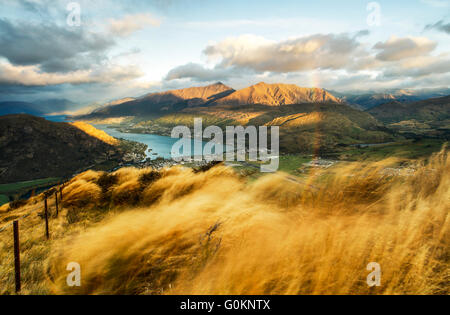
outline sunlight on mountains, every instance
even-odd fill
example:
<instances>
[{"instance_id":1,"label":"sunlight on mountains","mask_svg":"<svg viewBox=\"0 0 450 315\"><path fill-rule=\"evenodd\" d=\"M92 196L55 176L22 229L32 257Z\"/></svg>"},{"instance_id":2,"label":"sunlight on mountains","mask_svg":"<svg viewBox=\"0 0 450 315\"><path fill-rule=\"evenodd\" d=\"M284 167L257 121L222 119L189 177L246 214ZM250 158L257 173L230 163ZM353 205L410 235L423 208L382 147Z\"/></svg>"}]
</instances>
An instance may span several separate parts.
<instances>
[{"instance_id":1,"label":"sunlight on mountains","mask_svg":"<svg viewBox=\"0 0 450 315\"><path fill-rule=\"evenodd\" d=\"M108 144L113 145L117 145L119 144L119 140L115 139L116 138L110 136L105 132L96 128L91 125L87 123L81 122L73 122L72 125L83 131L87 134L100 140Z\"/></svg>"}]
</instances>

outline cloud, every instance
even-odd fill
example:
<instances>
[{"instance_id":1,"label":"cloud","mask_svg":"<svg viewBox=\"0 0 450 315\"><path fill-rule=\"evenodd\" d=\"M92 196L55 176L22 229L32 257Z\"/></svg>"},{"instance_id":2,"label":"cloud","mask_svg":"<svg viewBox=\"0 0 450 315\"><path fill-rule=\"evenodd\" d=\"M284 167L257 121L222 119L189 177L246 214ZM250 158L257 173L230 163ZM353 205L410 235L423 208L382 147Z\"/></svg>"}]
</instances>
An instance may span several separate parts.
<instances>
[{"instance_id":1,"label":"cloud","mask_svg":"<svg viewBox=\"0 0 450 315\"><path fill-rule=\"evenodd\" d=\"M428 30L435 29L442 32L449 34L450 34L450 23L445 24L443 20L441 20L434 24L430 24L425 27L425 30Z\"/></svg>"},{"instance_id":2,"label":"cloud","mask_svg":"<svg viewBox=\"0 0 450 315\"><path fill-rule=\"evenodd\" d=\"M232 68L225 69L220 67L209 69L200 64L194 63L188 63L188 64L177 67L169 71L164 80L176 80L181 79L194 78L198 81L202 81L206 82L211 81L218 81L240 76L245 71ZM248 70L247 73L251 73Z\"/></svg>"},{"instance_id":3,"label":"cloud","mask_svg":"<svg viewBox=\"0 0 450 315\"><path fill-rule=\"evenodd\" d=\"M216 44L209 45L204 51L204 54L211 59L221 59L220 65L222 68L233 66L250 69L259 72L284 72L305 71L315 69L340 69L352 63L359 57L362 52L361 47L356 38L346 34L341 34L337 35L331 34L324 35L320 34L310 36L297 38L278 42L267 40L264 38L252 35L245 35L238 37L232 37Z\"/></svg>"},{"instance_id":4,"label":"cloud","mask_svg":"<svg viewBox=\"0 0 450 315\"><path fill-rule=\"evenodd\" d=\"M141 30L148 26L158 26L162 23L160 20L155 18L149 14L137 14L133 15L127 15L121 19L109 19L109 28L111 33L117 36L126 37L139 30Z\"/></svg>"},{"instance_id":5,"label":"cloud","mask_svg":"<svg viewBox=\"0 0 450 315\"><path fill-rule=\"evenodd\" d=\"M386 69L383 73L383 77L408 77L417 78L432 75L446 73L450 72L450 59L446 55L434 57L435 56L424 56L416 58L403 61Z\"/></svg>"},{"instance_id":6,"label":"cloud","mask_svg":"<svg viewBox=\"0 0 450 315\"><path fill-rule=\"evenodd\" d=\"M393 35L390 39L385 42L378 42L373 48L380 51L376 56L377 59L384 61L396 61L408 58L426 55L433 51L437 47L437 43L423 37L411 37L399 38Z\"/></svg>"},{"instance_id":7,"label":"cloud","mask_svg":"<svg viewBox=\"0 0 450 315\"><path fill-rule=\"evenodd\" d=\"M119 81L125 81L134 79L143 75L139 68L135 67L111 65L106 67L99 67L87 70L80 70L68 73L52 73L42 72L39 67L34 65L28 66L17 66L4 62L0 62L0 85L42 86L68 84L101 83L113 83Z\"/></svg>"},{"instance_id":8,"label":"cloud","mask_svg":"<svg viewBox=\"0 0 450 315\"><path fill-rule=\"evenodd\" d=\"M305 72L313 70L332 70L347 69L351 71L373 67L376 62L359 42L358 38L368 35L369 31L360 31L353 35L349 34L319 34L280 41L267 40L263 37L252 35L244 35L237 37L231 37L217 43L212 43L203 50L203 54L207 57L208 61L214 63L214 67L208 67L198 64L190 63L179 66L169 71L165 79L169 80L186 79L190 78L196 81L207 81L224 80L249 75L254 75L266 73L288 73Z\"/></svg>"},{"instance_id":9,"label":"cloud","mask_svg":"<svg viewBox=\"0 0 450 315\"><path fill-rule=\"evenodd\" d=\"M178 81L187 84L191 82L208 82L233 80L233 82L254 82L255 78L269 82L296 82L302 85L344 89L361 87L368 88L379 88L419 86L421 82L431 83L433 78L444 78L442 84L448 84L450 75L450 54L431 55L438 45L425 37L393 37L372 47L362 42L362 37L368 34L365 30L354 34L319 34L280 41L274 41L254 35L245 35L237 37L231 37L219 42L210 44L202 51L208 61L209 66L196 63L190 63L176 67L169 71L165 78L165 82Z\"/></svg>"},{"instance_id":10,"label":"cloud","mask_svg":"<svg viewBox=\"0 0 450 315\"><path fill-rule=\"evenodd\" d=\"M64 72L80 70L89 68L91 64L95 64L106 59L105 52L115 44L114 40L105 35L90 32L81 27L79 28L71 29L52 24L13 23L5 19L0 19L0 56L4 57L9 60L12 64L24 66L31 65L40 65L41 70L48 72Z\"/></svg>"},{"instance_id":11,"label":"cloud","mask_svg":"<svg viewBox=\"0 0 450 315\"><path fill-rule=\"evenodd\" d=\"M421 2L431 6L434 7L442 8L443 7L447 7L449 6L449 2L446 0L421 0Z\"/></svg>"},{"instance_id":12,"label":"cloud","mask_svg":"<svg viewBox=\"0 0 450 315\"><path fill-rule=\"evenodd\" d=\"M61 10L61 4L56 2L52 0L3 0L3 5L10 5L14 6L19 7L24 10L34 13L42 17L45 16L49 16L56 11Z\"/></svg>"}]
</instances>

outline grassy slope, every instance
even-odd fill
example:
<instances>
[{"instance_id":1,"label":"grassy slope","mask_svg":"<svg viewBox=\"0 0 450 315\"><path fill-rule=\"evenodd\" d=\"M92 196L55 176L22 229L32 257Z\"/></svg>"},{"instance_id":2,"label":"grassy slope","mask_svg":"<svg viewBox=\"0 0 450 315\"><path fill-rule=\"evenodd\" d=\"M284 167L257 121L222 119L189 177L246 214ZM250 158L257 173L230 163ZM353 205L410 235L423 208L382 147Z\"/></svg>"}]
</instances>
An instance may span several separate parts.
<instances>
[{"instance_id":1,"label":"grassy slope","mask_svg":"<svg viewBox=\"0 0 450 315\"><path fill-rule=\"evenodd\" d=\"M190 108L176 114L169 114L154 120L138 123L135 127L136 132L143 132L147 129L149 133L159 133L167 135L174 126L183 125L193 128L194 118L202 118L204 127L211 125L216 125L223 128L227 126L237 125L252 126L280 126L280 146L282 151L286 153L313 153L316 149L328 152L339 149L339 145L345 145L359 143L376 143L392 141L397 138L369 114L342 104L304 104L274 107L258 105L234 106L216 106L200 108Z\"/></svg>"},{"instance_id":2,"label":"grassy slope","mask_svg":"<svg viewBox=\"0 0 450 315\"><path fill-rule=\"evenodd\" d=\"M33 213L21 222L24 293L44 294L53 292L64 293L185 294L347 294L449 294L445 279L449 267L448 254L450 229L448 222L449 157L441 155L431 160L429 165L421 168L410 178L382 176L383 163L364 166L357 163L334 169L332 174L310 177L309 182L318 188L311 190L286 180L281 175L269 175L249 184L220 166L204 173L193 174L190 170L173 169L160 173L160 178L148 175L149 170L124 169L115 173L116 180L91 171L80 175L66 188L64 208L59 217L51 219L51 241L45 241L43 220L35 214L43 208L42 196L34 197L25 207L9 212L0 207L0 221L7 223L9 217ZM0 231L0 294L12 293L14 284L11 230ZM84 286L74 292L65 285L67 261L78 261L82 266ZM367 262L376 261L382 266L382 287L369 288L365 283ZM300 163L300 156L289 162ZM292 168L286 160L283 167ZM51 285L50 279L55 279L55 286Z\"/></svg>"}]
</instances>

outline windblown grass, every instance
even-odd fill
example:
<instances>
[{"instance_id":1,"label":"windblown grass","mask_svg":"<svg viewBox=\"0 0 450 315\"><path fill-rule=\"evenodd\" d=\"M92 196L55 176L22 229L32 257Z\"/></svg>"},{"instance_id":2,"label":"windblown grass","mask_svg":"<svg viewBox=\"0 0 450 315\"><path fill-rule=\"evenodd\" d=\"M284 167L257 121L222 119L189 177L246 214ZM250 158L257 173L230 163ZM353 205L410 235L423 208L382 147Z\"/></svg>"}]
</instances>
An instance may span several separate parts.
<instances>
[{"instance_id":1,"label":"windblown grass","mask_svg":"<svg viewBox=\"0 0 450 315\"><path fill-rule=\"evenodd\" d=\"M383 170L388 161L366 165L355 163L337 168L322 176L312 176L306 184L292 182L284 173L269 175L249 184L229 168L218 166L201 173L178 167L156 172L150 169L123 169L111 174L89 172L74 178L66 190L63 215L58 218L54 240L45 247L37 235L25 242L35 242L27 249L24 259L38 260L33 255L38 255L43 274L27 269L25 276L35 280L27 280L26 292L46 292L63 294L450 294L450 227L448 214L450 209L450 161L445 148L426 163L418 163L416 172L408 176L393 176ZM82 287L70 289L66 284L68 262L79 262L82 273ZM381 265L381 287L369 287L365 281L369 272L365 269L371 261ZM11 286L14 280L3 273L8 271L10 243L1 248L0 278ZM90 214L69 224L66 212L77 211Z\"/></svg>"}]
</instances>

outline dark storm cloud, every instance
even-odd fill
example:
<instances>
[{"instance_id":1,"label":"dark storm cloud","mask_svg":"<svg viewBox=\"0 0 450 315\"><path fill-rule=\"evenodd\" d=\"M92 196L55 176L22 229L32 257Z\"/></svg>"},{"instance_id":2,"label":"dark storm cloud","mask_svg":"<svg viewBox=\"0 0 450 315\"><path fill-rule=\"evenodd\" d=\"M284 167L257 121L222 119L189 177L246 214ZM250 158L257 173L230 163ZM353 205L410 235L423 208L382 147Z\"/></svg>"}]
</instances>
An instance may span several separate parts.
<instances>
[{"instance_id":1,"label":"dark storm cloud","mask_svg":"<svg viewBox=\"0 0 450 315\"><path fill-rule=\"evenodd\" d=\"M52 24L13 23L5 19L0 19L0 56L4 57L9 60L12 64L24 66L29 65L40 65L42 70L48 72L64 72L87 69L92 64L97 63L106 57L104 54L106 50L115 44L113 40L103 35L86 31L81 27L70 29Z\"/></svg>"},{"instance_id":2,"label":"dark storm cloud","mask_svg":"<svg viewBox=\"0 0 450 315\"><path fill-rule=\"evenodd\" d=\"M450 34L450 23L446 23L442 20L441 20L434 24L430 24L425 27L426 30L430 30L433 29L438 30L445 33Z\"/></svg>"}]
</instances>

